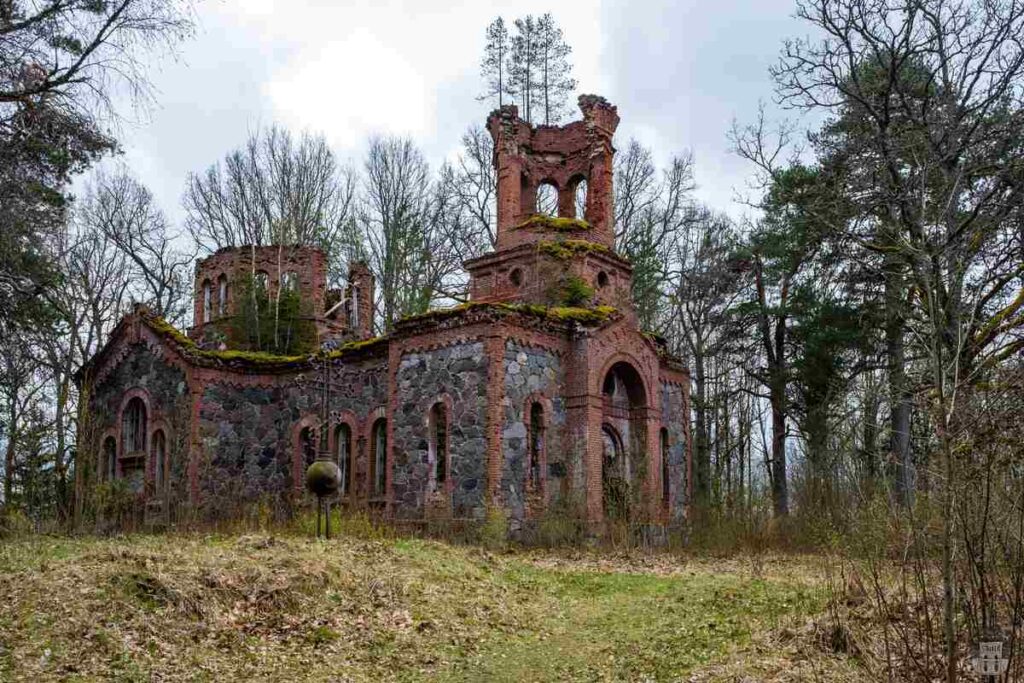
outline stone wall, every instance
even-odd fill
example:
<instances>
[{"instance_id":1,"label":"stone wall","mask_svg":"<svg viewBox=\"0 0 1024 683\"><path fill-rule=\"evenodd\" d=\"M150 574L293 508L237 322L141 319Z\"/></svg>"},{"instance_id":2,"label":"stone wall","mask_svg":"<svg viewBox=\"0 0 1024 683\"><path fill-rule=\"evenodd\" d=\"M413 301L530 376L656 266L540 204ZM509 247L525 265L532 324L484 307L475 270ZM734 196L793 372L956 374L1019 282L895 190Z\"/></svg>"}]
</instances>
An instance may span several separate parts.
<instances>
[{"instance_id":1,"label":"stone wall","mask_svg":"<svg viewBox=\"0 0 1024 683\"><path fill-rule=\"evenodd\" d=\"M157 425L162 426L167 432L167 456L169 460L169 490L180 498L186 496L187 437L189 430L189 398L185 373L179 368L165 361L144 343L136 343L131 346L120 360L92 390L90 405L91 428L96 440L94 452L102 456L102 439L112 433L117 440L119 453L123 447L119 418L121 409L130 391L140 396L147 405L147 439ZM141 492L143 471L137 469L132 475L130 485L134 491ZM97 462L98 468L103 466L101 462ZM146 468L152 467L147 461Z\"/></svg>"},{"instance_id":2,"label":"stone wall","mask_svg":"<svg viewBox=\"0 0 1024 683\"><path fill-rule=\"evenodd\" d=\"M462 518L482 518L485 512L486 470L487 465L485 424L486 418L487 361L482 342L468 342L430 350L408 352L402 355L396 375L396 403L392 420L392 495L397 516L411 517L424 514L428 494L433 493L431 504L441 508L440 512ZM430 409L439 400L446 399L451 411L449 417L450 470L446 487L434 492L428 491L431 479L427 421Z\"/></svg>"},{"instance_id":3,"label":"stone wall","mask_svg":"<svg viewBox=\"0 0 1024 683\"><path fill-rule=\"evenodd\" d=\"M501 497L509 515L514 520L523 520L527 515L525 489L527 475L526 468L529 440L529 415L528 400L542 397L549 400L550 404L545 403L545 452L547 463L541 476L546 478L547 500L540 503L546 504L558 497L562 491L567 468L562 440L565 422L564 379L561 358L549 350L508 341L505 347L504 370L504 408L505 422L502 433L502 468Z\"/></svg>"},{"instance_id":4,"label":"stone wall","mask_svg":"<svg viewBox=\"0 0 1024 683\"><path fill-rule=\"evenodd\" d=\"M332 392L330 405L332 430L345 418L355 417L356 422L352 436L353 459L352 490L356 497L365 498L369 490L369 454L370 432L376 411L387 406L388 394L387 363L383 359L359 363L342 363L334 365L331 369Z\"/></svg>"},{"instance_id":5,"label":"stone wall","mask_svg":"<svg viewBox=\"0 0 1024 683\"><path fill-rule=\"evenodd\" d=\"M664 427L668 430L669 438L670 514L670 521L675 522L682 520L687 499L687 466L686 431L685 422L687 418L683 387L674 383L662 382L660 386L661 406Z\"/></svg>"},{"instance_id":6,"label":"stone wall","mask_svg":"<svg viewBox=\"0 0 1024 683\"><path fill-rule=\"evenodd\" d=\"M322 397L317 373L270 379L264 384L237 387L225 376L225 382L208 383L203 391L199 414L199 441L202 454L198 477L202 507L207 514L230 513L230 508L265 500L269 503L285 505L293 493L304 490L302 481L295 480L296 431L304 419L319 421ZM330 410L332 431L342 411L355 415L357 422L354 439L358 445L370 412L386 402L385 363L377 361L365 363L340 363L328 368L332 378ZM355 454L356 492L362 492L366 475L365 452L358 447ZM304 463L298 470L304 473Z\"/></svg>"}]
</instances>

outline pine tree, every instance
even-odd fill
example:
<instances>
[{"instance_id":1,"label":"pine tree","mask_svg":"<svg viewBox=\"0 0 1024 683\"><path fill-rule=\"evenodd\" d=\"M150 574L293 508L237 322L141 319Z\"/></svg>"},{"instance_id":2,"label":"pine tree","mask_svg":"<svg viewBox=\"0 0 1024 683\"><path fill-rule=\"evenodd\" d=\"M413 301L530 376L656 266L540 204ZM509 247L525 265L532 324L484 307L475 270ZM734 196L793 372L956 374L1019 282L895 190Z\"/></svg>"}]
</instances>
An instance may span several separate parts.
<instances>
[{"instance_id":1,"label":"pine tree","mask_svg":"<svg viewBox=\"0 0 1024 683\"><path fill-rule=\"evenodd\" d=\"M569 96L576 88L577 83L571 76L572 64L567 60L572 48L565 42L562 30L558 27L550 13L545 13L537 23L537 36L536 59L538 73L536 98L538 107L543 107L543 119L545 124L558 123L567 111Z\"/></svg>"},{"instance_id":2,"label":"pine tree","mask_svg":"<svg viewBox=\"0 0 1024 683\"><path fill-rule=\"evenodd\" d=\"M485 92L477 98L484 101L497 95L499 108L504 104L504 95L514 95L508 69L511 42L507 27L502 17L497 17L486 29L486 42L484 50L484 56L481 62L481 74L485 81Z\"/></svg>"},{"instance_id":3,"label":"pine tree","mask_svg":"<svg viewBox=\"0 0 1024 683\"><path fill-rule=\"evenodd\" d=\"M533 97L537 88L538 23L531 14L515 21L516 35L512 38L508 69L514 88L520 99L520 117L529 122L533 123Z\"/></svg>"}]
</instances>

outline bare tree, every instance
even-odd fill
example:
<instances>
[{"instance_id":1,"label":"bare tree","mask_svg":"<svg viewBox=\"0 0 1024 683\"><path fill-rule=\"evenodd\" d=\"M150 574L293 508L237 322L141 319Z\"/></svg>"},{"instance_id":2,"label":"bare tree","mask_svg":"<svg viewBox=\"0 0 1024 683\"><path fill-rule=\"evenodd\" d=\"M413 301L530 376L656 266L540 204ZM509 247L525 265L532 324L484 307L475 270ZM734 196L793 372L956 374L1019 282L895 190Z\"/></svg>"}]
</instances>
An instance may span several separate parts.
<instances>
[{"instance_id":1,"label":"bare tree","mask_svg":"<svg viewBox=\"0 0 1024 683\"><path fill-rule=\"evenodd\" d=\"M446 280L459 269L457 242L451 239L452 232L461 230L458 220L458 196L451 192L452 182L432 184L428 166L421 153L409 138L373 138L366 158L359 219L364 231L370 263L378 282L378 306L383 330L390 330L394 322L403 316L424 312L439 295L443 295Z\"/></svg>"},{"instance_id":2,"label":"bare tree","mask_svg":"<svg viewBox=\"0 0 1024 683\"><path fill-rule=\"evenodd\" d=\"M341 267L334 252L341 236L354 215L354 201L356 194L356 176L349 168L340 165L323 136L303 133L297 141L289 131L277 126L253 133L244 147L228 153L222 163L215 164L200 175L190 174L183 202L186 213L186 228L199 246L212 251L225 246L297 244L318 246L327 252L337 274Z\"/></svg>"},{"instance_id":3,"label":"bare tree","mask_svg":"<svg viewBox=\"0 0 1024 683\"><path fill-rule=\"evenodd\" d=\"M479 254L488 247L493 247L496 242L496 176L493 164L494 143L487 130L475 125L469 128L462 138L462 149L455 163L442 168L441 183L448 183L458 205L458 209L466 222L465 238L470 242L464 251L466 259Z\"/></svg>"},{"instance_id":4,"label":"bare tree","mask_svg":"<svg viewBox=\"0 0 1024 683\"><path fill-rule=\"evenodd\" d=\"M711 418L721 398L713 389L724 386L715 372L727 373L730 365L726 359L730 346L735 346L728 317L740 293L732 260L739 243L739 236L731 220L704 207L696 207L673 243L674 250L668 292L669 310L667 334L676 344L676 349L690 364L693 381L694 439L694 489L698 505L707 505L712 491L711 471L712 429Z\"/></svg>"},{"instance_id":5,"label":"bare tree","mask_svg":"<svg viewBox=\"0 0 1024 683\"><path fill-rule=\"evenodd\" d=\"M156 205L150 191L123 168L110 175L99 173L85 195L78 213L84 235L98 233L127 260L131 295L162 317L174 323L182 322L190 308L192 290L191 267L196 253L182 250L177 246L185 242L182 235L172 232L165 217Z\"/></svg>"},{"instance_id":6,"label":"bare tree","mask_svg":"<svg viewBox=\"0 0 1024 683\"><path fill-rule=\"evenodd\" d=\"M694 187L691 155L685 154L673 158L670 166L659 175L650 151L632 139L625 151L616 157L615 210L615 248L633 262L633 296L642 327L655 332L664 325L665 302L664 295L668 282L676 236L693 216L692 192Z\"/></svg>"}]
</instances>

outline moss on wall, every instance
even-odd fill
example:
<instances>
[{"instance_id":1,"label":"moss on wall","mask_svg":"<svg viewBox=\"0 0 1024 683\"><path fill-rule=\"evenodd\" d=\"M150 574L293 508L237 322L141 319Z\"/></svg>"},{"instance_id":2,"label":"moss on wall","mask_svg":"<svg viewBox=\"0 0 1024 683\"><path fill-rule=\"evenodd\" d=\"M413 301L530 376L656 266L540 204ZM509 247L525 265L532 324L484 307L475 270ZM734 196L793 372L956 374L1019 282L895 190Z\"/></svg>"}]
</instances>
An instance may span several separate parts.
<instances>
[{"instance_id":1,"label":"moss on wall","mask_svg":"<svg viewBox=\"0 0 1024 683\"><path fill-rule=\"evenodd\" d=\"M611 254L612 252L608 247L591 241L566 239L557 241L542 241L537 243L538 252L561 261L566 261L578 256L595 253L602 254Z\"/></svg>"},{"instance_id":2,"label":"moss on wall","mask_svg":"<svg viewBox=\"0 0 1024 683\"><path fill-rule=\"evenodd\" d=\"M558 231L586 231L592 228L586 221L575 218L565 218L552 216L541 214L533 214L525 220L514 227L514 229L542 229Z\"/></svg>"}]
</instances>

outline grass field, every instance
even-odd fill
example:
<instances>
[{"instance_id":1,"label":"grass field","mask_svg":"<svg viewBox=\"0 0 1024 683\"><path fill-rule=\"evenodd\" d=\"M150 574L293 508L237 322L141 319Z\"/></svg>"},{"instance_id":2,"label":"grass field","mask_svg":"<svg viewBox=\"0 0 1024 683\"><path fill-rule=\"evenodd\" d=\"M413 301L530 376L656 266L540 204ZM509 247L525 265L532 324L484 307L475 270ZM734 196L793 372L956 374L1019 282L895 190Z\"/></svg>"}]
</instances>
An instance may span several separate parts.
<instances>
[{"instance_id":1,"label":"grass field","mask_svg":"<svg viewBox=\"0 0 1024 683\"><path fill-rule=\"evenodd\" d=\"M813 559L770 557L756 561L696 559L667 555L610 555L597 552L495 552L416 539L316 541L293 536L142 535L116 539L27 538L0 543L0 679L18 681L65 680L495 681L602 680L765 681L866 680L855 664L818 647L813 634L826 602L818 565Z\"/></svg>"}]
</instances>

